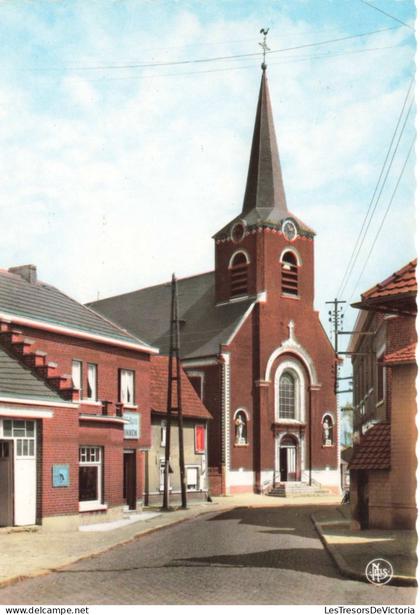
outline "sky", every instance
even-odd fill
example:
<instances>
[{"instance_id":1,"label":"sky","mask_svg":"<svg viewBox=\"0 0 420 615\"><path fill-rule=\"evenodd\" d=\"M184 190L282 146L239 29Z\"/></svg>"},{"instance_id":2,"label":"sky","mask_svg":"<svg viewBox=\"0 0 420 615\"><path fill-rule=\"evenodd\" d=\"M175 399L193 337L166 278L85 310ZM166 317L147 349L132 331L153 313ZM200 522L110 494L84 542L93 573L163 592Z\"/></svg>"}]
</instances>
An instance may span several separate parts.
<instances>
[{"instance_id":1,"label":"sky","mask_svg":"<svg viewBox=\"0 0 420 615\"><path fill-rule=\"evenodd\" d=\"M89 0L0 0L0 223L2 231L0 268L35 263L39 277L83 303L166 281L174 270L179 278L213 269L213 234L241 211L261 72L260 28L269 27L268 76L288 207L316 231L316 307L328 332L327 299L357 300L360 293L391 274L415 256L414 229L414 150L409 150L416 128L410 83L414 73L415 41L413 31L415 12L414 0L368 0L376 9L361 0ZM388 176L348 283L338 292L376 186L402 109L401 136ZM351 327L357 311L346 307L346 328ZM408 153L408 160L398 183Z\"/></svg>"}]
</instances>

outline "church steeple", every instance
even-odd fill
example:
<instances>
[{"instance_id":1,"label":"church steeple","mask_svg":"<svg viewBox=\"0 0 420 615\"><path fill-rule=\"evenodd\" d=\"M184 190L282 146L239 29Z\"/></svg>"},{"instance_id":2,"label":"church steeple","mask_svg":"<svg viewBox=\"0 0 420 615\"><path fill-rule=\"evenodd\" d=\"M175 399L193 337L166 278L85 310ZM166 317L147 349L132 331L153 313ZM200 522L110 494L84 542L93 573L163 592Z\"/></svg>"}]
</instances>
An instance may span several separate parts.
<instances>
[{"instance_id":1,"label":"church steeple","mask_svg":"<svg viewBox=\"0 0 420 615\"><path fill-rule=\"evenodd\" d=\"M266 222L277 224L288 215L288 213L273 119L265 64L264 62L257 107L247 180L242 212L242 216L246 217L251 223Z\"/></svg>"}]
</instances>

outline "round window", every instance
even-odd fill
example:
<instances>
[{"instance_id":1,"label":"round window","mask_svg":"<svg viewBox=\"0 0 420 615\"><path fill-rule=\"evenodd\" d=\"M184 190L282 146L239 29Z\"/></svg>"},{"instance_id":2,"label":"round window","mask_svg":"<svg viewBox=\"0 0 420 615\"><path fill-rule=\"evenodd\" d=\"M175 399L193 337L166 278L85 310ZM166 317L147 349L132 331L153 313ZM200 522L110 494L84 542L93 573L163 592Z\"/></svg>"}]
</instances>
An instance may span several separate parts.
<instances>
[{"instance_id":1,"label":"round window","mask_svg":"<svg viewBox=\"0 0 420 615\"><path fill-rule=\"evenodd\" d=\"M245 233L245 228L243 224L241 223L236 223L232 228L231 234L232 240L236 242L240 242L244 237Z\"/></svg>"}]
</instances>

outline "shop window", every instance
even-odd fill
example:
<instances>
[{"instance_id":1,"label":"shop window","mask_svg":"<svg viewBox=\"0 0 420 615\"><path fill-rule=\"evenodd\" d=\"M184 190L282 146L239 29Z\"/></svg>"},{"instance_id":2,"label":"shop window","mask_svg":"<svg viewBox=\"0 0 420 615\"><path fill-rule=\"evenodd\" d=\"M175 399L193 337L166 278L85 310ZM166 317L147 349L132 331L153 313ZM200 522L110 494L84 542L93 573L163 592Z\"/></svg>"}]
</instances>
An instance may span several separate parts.
<instances>
[{"instance_id":1,"label":"shop window","mask_svg":"<svg viewBox=\"0 0 420 615\"><path fill-rule=\"evenodd\" d=\"M322 426L322 442L323 446L333 446L333 418L329 415L325 415L323 419Z\"/></svg>"},{"instance_id":2,"label":"shop window","mask_svg":"<svg viewBox=\"0 0 420 615\"><path fill-rule=\"evenodd\" d=\"M93 401L97 401L98 396L97 393L97 382L98 378L97 377L98 369L96 364L88 363L88 374L87 395L87 399Z\"/></svg>"},{"instance_id":3,"label":"shop window","mask_svg":"<svg viewBox=\"0 0 420 615\"><path fill-rule=\"evenodd\" d=\"M80 510L88 510L102 504L102 451L101 447L85 446L79 448L79 494Z\"/></svg>"},{"instance_id":4,"label":"shop window","mask_svg":"<svg viewBox=\"0 0 420 615\"><path fill-rule=\"evenodd\" d=\"M282 419L296 419L296 379L293 374L289 372L285 372L280 378L279 383L279 417Z\"/></svg>"},{"instance_id":5,"label":"shop window","mask_svg":"<svg viewBox=\"0 0 420 615\"><path fill-rule=\"evenodd\" d=\"M282 293L294 295L298 296L298 266L297 259L294 253L290 251L288 251L283 254L281 261L281 285Z\"/></svg>"},{"instance_id":6,"label":"shop window","mask_svg":"<svg viewBox=\"0 0 420 615\"><path fill-rule=\"evenodd\" d=\"M186 475L187 491L198 491L200 488L200 470L198 466L186 466Z\"/></svg>"},{"instance_id":7,"label":"shop window","mask_svg":"<svg viewBox=\"0 0 420 615\"><path fill-rule=\"evenodd\" d=\"M132 405L135 403L134 392L134 377L135 373L133 370L121 369L119 373L120 387L120 401L124 404L128 405Z\"/></svg>"},{"instance_id":8,"label":"shop window","mask_svg":"<svg viewBox=\"0 0 420 615\"><path fill-rule=\"evenodd\" d=\"M249 260L245 252L238 252L232 258L229 266L230 272L230 287L232 297L248 294L248 274Z\"/></svg>"},{"instance_id":9,"label":"shop window","mask_svg":"<svg viewBox=\"0 0 420 615\"><path fill-rule=\"evenodd\" d=\"M73 388L81 392L82 390L82 362L79 360L73 360L72 363L72 378Z\"/></svg>"},{"instance_id":10,"label":"shop window","mask_svg":"<svg viewBox=\"0 0 420 615\"><path fill-rule=\"evenodd\" d=\"M245 445L248 443L247 426L247 417L245 411L239 409L235 414L234 418L235 434L235 445Z\"/></svg>"},{"instance_id":11,"label":"shop window","mask_svg":"<svg viewBox=\"0 0 420 615\"><path fill-rule=\"evenodd\" d=\"M202 454L200 453L205 453L205 429L204 425L195 425L195 453Z\"/></svg>"}]
</instances>

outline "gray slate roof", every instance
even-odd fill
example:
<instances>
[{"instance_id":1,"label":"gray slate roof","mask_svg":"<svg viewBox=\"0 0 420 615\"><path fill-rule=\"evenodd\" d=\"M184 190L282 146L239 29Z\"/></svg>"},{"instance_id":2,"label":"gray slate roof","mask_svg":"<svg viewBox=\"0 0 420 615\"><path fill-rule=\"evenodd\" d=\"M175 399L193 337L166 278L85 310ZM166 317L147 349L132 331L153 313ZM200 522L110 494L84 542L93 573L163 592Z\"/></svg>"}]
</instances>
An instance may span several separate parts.
<instances>
[{"instance_id":1,"label":"gray slate roof","mask_svg":"<svg viewBox=\"0 0 420 615\"><path fill-rule=\"evenodd\" d=\"M216 306L214 299L214 271L178 280L179 316L181 323L181 349L183 358L192 358L218 355L220 351L220 344L226 343L248 308L253 303L252 299L240 302ZM97 311L159 348L161 353L169 353L169 330L171 286L167 283L94 302L90 304Z\"/></svg>"},{"instance_id":2,"label":"gray slate roof","mask_svg":"<svg viewBox=\"0 0 420 615\"><path fill-rule=\"evenodd\" d=\"M33 319L51 324L62 326L89 333L113 338L117 340L146 345L145 343L87 307L79 303L54 287L39 281L32 283L25 280L20 276L0 269L0 312L5 312L12 315Z\"/></svg>"},{"instance_id":3,"label":"gray slate roof","mask_svg":"<svg viewBox=\"0 0 420 615\"><path fill-rule=\"evenodd\" d=\"M63 403L63 399L33 374L29 368L23 366L14 358L9 355L4 349L0 347L0 397L11 397L23 399Z\"/></svg>"}]
</instances>

